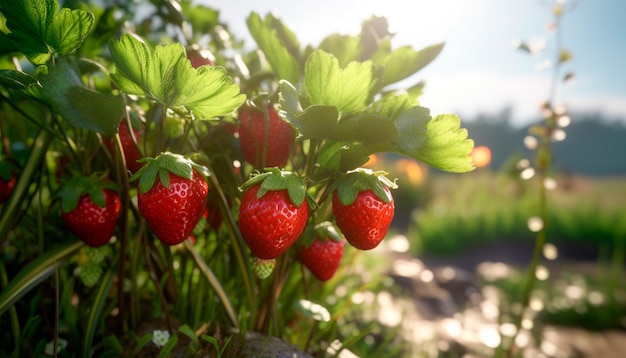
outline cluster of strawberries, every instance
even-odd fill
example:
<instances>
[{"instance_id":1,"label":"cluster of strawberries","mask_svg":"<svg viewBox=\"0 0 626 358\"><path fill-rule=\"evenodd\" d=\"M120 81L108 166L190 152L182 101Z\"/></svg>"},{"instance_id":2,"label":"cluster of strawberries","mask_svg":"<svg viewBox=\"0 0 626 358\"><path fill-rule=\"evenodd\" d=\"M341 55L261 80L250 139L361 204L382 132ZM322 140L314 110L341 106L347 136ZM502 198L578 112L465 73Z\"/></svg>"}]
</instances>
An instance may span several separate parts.
<instances>
[{"instance_id":1,"label":"cluster of strawberries","mask_svg":"<svg viewBox=\"0 0 626 358\"><path fill-rule=\"evenodd\" d=\"M245 105L239 112L239 138L243 159L258 168L268 168L264 173L254 176L241 186L243 193L240 204L238 222L242 236L254 256L263 260L274 260L289 249L303 233L309 222L309 213L320 204L306 192L304 180L296 174L279 169L285 166L292 151L295 139L294 129L270 105L265 112ZM129 180L138 184L137 204L140 213L155 236L165 244L176 245L188 238L207 209L208 185L206 168L180 155L166 152L154 158L143 158L136 144L141 132L130 128L126 120L122 120L119 129L120 142L128 170L134 173ZM394 202L389 188L396 186L381 175L364 170L356 170L343 175L330 186L334 222L343 235L313 235L303 240L297 251L299 260L320 280L325 281L331 278L339 266L344 250L343 238L356 249L367 250L375 248L385 236L394 214ZM92 178L78 178L69 181L61 191L62 203L62 220L75 235L90 246L97 247L106 244L114 234L120 212L120 200L116 192L106 182Z\"/></svg>"}]
</instances>

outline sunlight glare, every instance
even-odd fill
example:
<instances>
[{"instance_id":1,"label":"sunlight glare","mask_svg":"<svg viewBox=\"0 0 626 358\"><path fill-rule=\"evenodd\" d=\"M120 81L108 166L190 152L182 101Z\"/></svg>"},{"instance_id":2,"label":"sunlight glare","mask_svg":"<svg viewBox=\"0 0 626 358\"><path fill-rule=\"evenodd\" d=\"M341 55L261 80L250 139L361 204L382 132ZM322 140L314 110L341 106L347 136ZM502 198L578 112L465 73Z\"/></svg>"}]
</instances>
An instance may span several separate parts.
<instances>
[{"instance_id":1,"label":"sunlight glare","mask_svg":"<svg viewBox=\"0 0 626 358\"><path fill-rule=\"evenodd\" d=\"M531 167L527 167L529 168L525 168L520 174L520 177L524 180L528 180L534 177L535 173L535 169Z\"/></svg>"},{"instance_id":2,"label":"sunlight glare","mask_svg":"<svg viewBox=\"0 0 626 358\"><path fill-rule=\"evenodd\" d=\"M543 248L543 254L546 259L551 260L555 260L558 256L558 249L554 244L550 243L546 243Z\"/></svg>"},{"instance_id":3,"label":"sunlight glare","mask_svg":"<svg viewBox=\"0 0 626 358\"><path fill-rule=\"evenodd\" d=\"M544 223L541 217L539 217L535 216L528 219L527 225L529 230L532 232L538 232L542 230L544 226Z\"/></svg>"},{"instance_id":4,"label":"sunlight glare","mask_svg":"<svg viewBox=\"0 0 626 358\"><path fill-rule=\"evenodd\" d=\"M408 277L413 277L419 274L424 269L424 265L420 262L422 261L414 260L398 259L393 262L392 266L395 273L401 276Z\"/></svg>"},{"instance_id":5,"label":"sunlight glare","mask_svg":"<svg viewBox=\"0 0 626 358\"><path fill-rule=\"evenodd\" d=\"M542 265L538 265L535 272L535 276L538 280L543 281L547 280L549 277L549 271L546 267Z\"/></svg>"},{"instance_id":6,"label":"sunlight glare","mask_svg":"<svg viewBox=\"0 0 626 358\"><path fill-rule=\"evenodd\" d=\"M479 334L482 343L486 346L491 348L495 348L499 346L501 341L500 335L497 330L492 327L482 327Z\"/></svg>"},{"instance_id":7,"label":"sunlight glare","mask_svg":"<svg viewBox=\"0 0 626 358\"><path fill-rule=\"evenodd\" d=\"M538 141L536 137L529 135L525 137L523 141L526 148L530 150L534 150L537 149L538 145Z\"/></svg>"},{"instance_id":8,"label":"sunlight glare","mask_svg":"<svg viewBox=\"0 0 626 358\"><path fill-rule=\"evenodd\" d=\"M410 244L408 239L406 236L402 235L395 235L387 240L387 245L391 251L397 252L400 253L408 252L410 248Z\"/></svg>"}]
</instances>

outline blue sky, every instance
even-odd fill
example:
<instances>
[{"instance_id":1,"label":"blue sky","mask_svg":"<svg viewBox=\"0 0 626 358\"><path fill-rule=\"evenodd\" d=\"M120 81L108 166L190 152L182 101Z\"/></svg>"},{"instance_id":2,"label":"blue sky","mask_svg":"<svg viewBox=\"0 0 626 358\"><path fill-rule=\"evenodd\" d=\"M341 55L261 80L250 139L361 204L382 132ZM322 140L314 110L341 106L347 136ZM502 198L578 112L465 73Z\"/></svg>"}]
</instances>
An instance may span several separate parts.
<instances>
[{"instance_id":1,"label":"blue sky","mask_svg":"<svg viewBox=\"0 0 626 358\"><path fill-rule=\"evenodd\" d=\"M454 113L470 118L480 113L497 113L507 106L512 106L514 123L523 124L537 117L537 104L547 98L551 71L535 69L537 64L554 57L552 32L547 29L552 18L550 8L551 0L327 0L305 1L281 0L237 0L231 1L199 0L203 3L220 10L222 20L228 23L235 35L253 45L244 21L252 10L264 15L271 11L280 17L296 34L302 44L317 44L326 35L336 32L348 34L358 34L361 22L374 14L387 16L391 28L395 33L394 46L410 45L419 48L442 41L447 43L439 57L411 80L425 80L427 84L421 103L436 113ZM626 23L623 17L626 12L626 0L567 0L566 6L576 5L562 18L563 44L573 54L573 59L562 68L575 74L575 80L559 86L555 103L564 103L572 111L601 112L611 117L626 119ZM512 44L515 39L528 40L547 39L545 52L532 56L515 50Z\"/></svg>"}]
</instances>

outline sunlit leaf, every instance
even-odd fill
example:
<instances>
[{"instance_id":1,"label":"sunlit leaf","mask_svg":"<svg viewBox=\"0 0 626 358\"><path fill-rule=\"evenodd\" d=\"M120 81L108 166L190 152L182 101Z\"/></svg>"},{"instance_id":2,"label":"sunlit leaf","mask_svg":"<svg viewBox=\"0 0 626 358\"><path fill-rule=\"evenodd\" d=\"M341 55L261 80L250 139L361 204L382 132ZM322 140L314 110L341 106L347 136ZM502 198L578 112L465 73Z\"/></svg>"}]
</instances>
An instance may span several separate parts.
<instances>
[{"instance_id":1,"label":"sunlit leaf","mask_svg":"<svg viewBox=\"0 0 626 358\"><path fill-rule=\"evenodd\" d=\"M269 64L276 73L280 79L285 79L292 83L297 83L300 76L300 68L297 60L288 48L288 44L294 45L295 38L290 32L286 32L284 25L276 29L276 24L277 20L268 17L264 22L258 13L252 12L246 21L251 35L265 55ZM277 30L281 30L287 36L288 42L282 41Z\"/></svg>"},{"instance_id":2,"label":"sunlit leaf","mask_svg":"<svg viewBox=\"0 0 626 358\"><path fill-rule=\"evenodd\" d=\"M367 105L370 98L370 91L374 83L374 67L372 62L350 62L345 68L341 68L336 57L322 50L318 50L312 53L307 61L305 71L305 85L306 91L312 104L317 104L337 107L340 112L355 112L364 109Z\"/></svg>"},{"instance_id":3,"label":"sunlit leaf","mask_svg":"<svg viewBox=\"0 0 626 358\"><path fill-rule=\"evenodd\" d=\"M58 0L24 0L20 1L8 0L0 0L0 10L6 18L6 25L11 32L8 36L18 49L28 57L30 61L36 64L45 64L54 53L65 55L73 52L82 44L94 25L94 15L81 9L72 10L65 8L59 11Z\"/></svg>"},{"instance_id":4,"label":"sunlit leaf","mask_svg":"<svg viewBox=\"0 0 626 358\"><path fill-rule=\"evenodd\" d=\"M326 37L320 44L318 48L332 54L337 58L341 67L345 67L350 62L359 60L363 51L362 45L360 37L336 34Z\"/></svg>"},{"instance_id":5,"label":"sunlit leaf","mask_svg":"<svg viewBox=\"0 0 626 358\"><path fill-rule=\"evenodd\" d=\"M330 106L325 106L313 105L297 115L293 122L296 127L305 138L314 139L323 139L328 137L336 128L339 114L336 107Z\"/></svg>"},{"instance_id":6,"label":"sunlit leaf","mask_svg":"<svg viewBox=\"0 0 626 358\"><path fill-rule=\"evenodd\" d=\"M342 119L331 134L331 138L335 140L350 142L359 142L367 144L384 143L388 143L397 139L399 135L398 130L392 121L377 114L367 113L361 113L359 114L350 116Z\"/></svg>"},{"instance_id":7,"label":"sunlit leaf","mask_svg":"<svg viewBox=\"0 0 626 358\"><path fill-rule=\"evenodd\" d=\"M386 85L397 82L410 76L417 72L433 61L440 53L444 46L444 43L435 44L416 51L411 46L403 46L390 53L389 46L389 42L385 41L382 45L372 59L378 65L385 65L385 70L384 85Z\"/></svg>"},{"instance_id":8,"label":"sunlit leaf","mask_svg":"<svg viewBox=\"0 0 626 358\"><path fill-rule=\"evenodd\" d=\"M473 148L473 141L467 138L468 134L466 129L460 128L460 120L458 116L449 114L441 115L431 118L428 109L421 107L413 107L396 119L396 124L401 135L393 144L398 152L445 171L454 172L466 172L474 169L470 153Z\"/></svg>"},{"instance_id":9,"label":"sunlit leaf","mask_svg":"<svg viewBox=\"0 0 626 358\"><path fill-rule=\"evenodd\" d=\"M130 34L123 34L119 41L114 40L109 43L110 50L117 70L112 76L116 84L123 92L147 97L161 103L167 107L183 107L190 111L196 119L212 119L216 117L230 114L245 101L245 95L240 93L240 88L226 72L224 68L217 66L202 66L196 69L192 67L190 62L186 57L185 48L179 43L157 46L154 50L140 39Z\"/></svg>"}]
</instances>

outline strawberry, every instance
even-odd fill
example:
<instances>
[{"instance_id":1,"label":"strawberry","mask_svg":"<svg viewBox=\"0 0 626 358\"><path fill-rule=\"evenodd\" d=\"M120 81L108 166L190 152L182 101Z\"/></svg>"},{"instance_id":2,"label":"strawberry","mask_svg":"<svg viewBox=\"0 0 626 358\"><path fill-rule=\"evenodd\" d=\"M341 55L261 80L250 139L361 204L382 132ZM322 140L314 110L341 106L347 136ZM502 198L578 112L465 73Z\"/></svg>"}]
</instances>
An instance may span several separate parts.
<instances>
[{"instance_id":1,"label":"strawberry","mask_svg":"<svg viewBox=\"0 0 626 358\"><path fill-rule=\"evenodd\" d=\"M93 247L98 247L107 243L114 234L120 212L120 200L112 183L104 182L94 177L74 177L63 184L60 190L61 200L61 218L63 222L80 240Z\"/></svg>"},{"instance_id":2,"label":"strawberry","mask_svg":"<svg viewBox=\"0 0 626 358\"><path fill-rule=\"evenodd\" d=\"M138 162L143 157L136 143L142 135L142 131L132 128L132 136L127 120L122 117L118 130L121 144L127 168L132 173L137 172L142 166L142 164ZM108 138L103 141L110 153L115 153L115 144L112 138Z\"/></svg>"},{"instance_id":3,"label":"strawberry","mask_svg":"<svg viewBox=\"0 0 626 358\"><path fill-rule=\"evenodd\" d=\"M16 183L16 179L12 174L10 178L11 179L6 180L2 178L0 178L0 203L1 203L7 200Z\"/></svg>"},{"instance_id":4,"label":"strawberry","mask_svg":"<svg viewBox=\"0 0 626 358\"><path fill-rule=\"evenodd\" d=\"M324 240L316 238L310 246L301 248L298 252L298 259L315 277L321 281L327 281L332 277L338 268L344 251L344 241L336 241L332 239Z\"/></svg>"},{"instance_id":5,"label":"strawberry","mask_svg":"<svg viewBox=\"0 0 626 358\"><path fill-rule=\"evenodd\" d=\"M242 189L245 190L240 206L239 217L239 227L245 242L256 257L267 260L276 258L286 251L302 233L306 225L309 214L309 204L304 202L306 192L301 178L292 173L275 169L252 178L242 185Z\"/></svg>"},{"instance_id":6,"label":"strawberry","mask_svg":"<svg viewBox=\"0 0 626 358\"><path fill-rule=\"evenodd\" d=\"M194 46L187 49L186 52L187 56L191 63L192 67L197 68L206 65L211 66L215 66L216 62L216 58L211 51L205 49L201 49L196 46Z\"/></svg>"},{"instance_id":7,"label":"strawberry","mask_svg":"<svg viewBox=\"0 0 626 358\"><path fill-rule=\"evenodd\" d=\"M16 183L16 178L13 173L13 167L12 163L8 160L0 161L0 203L1 203L7 200L14 187Z\"/></svg>"},{"instance_id":8,"label":"strawberry","mask_svg":"<svg viewBox=\"0 0 626 358\"><path fill-rule=\"evenodd\" d=\"M395 184L384 177L383 172L375 172L365 169L356 169L341 177L337 183L337 190L333 191L332 208L336 223L348 242L357 249L369 250L378 246L385 236L393 218L394 212L394 201L389 188L396 188Z\"/></svg>"},{"instance_id":9,"label":"strawberry","mask_svg":"<svg viewBox=\"0 0 626 358\"><path fill-rule=\"evenodd\" d=\"M144 158L140 162L145 164L138 172L131 177L131 181L139 178L138 208L149 227L160 241L168 245L175 245L184 241L191 233L201 218L205 210L208 193L208 185L201 173L208 175L207 169L180 155L166 152L154 158Z\"/></svg>"},{"instance_id":10,"label":"strawberry","mask_svg":"<svg viewBox=\"0 0 626 358\"><path fill-rule=\"evenodd\" d=\"M239 137L243 158L257 168L274 167L284 167L292 150L294 144L295 134L294 130L290 124L280 118L274 107L268 105L266 113L250 106L245 106L240 109L239 116Z\"/></svg>"}]
</instances>

